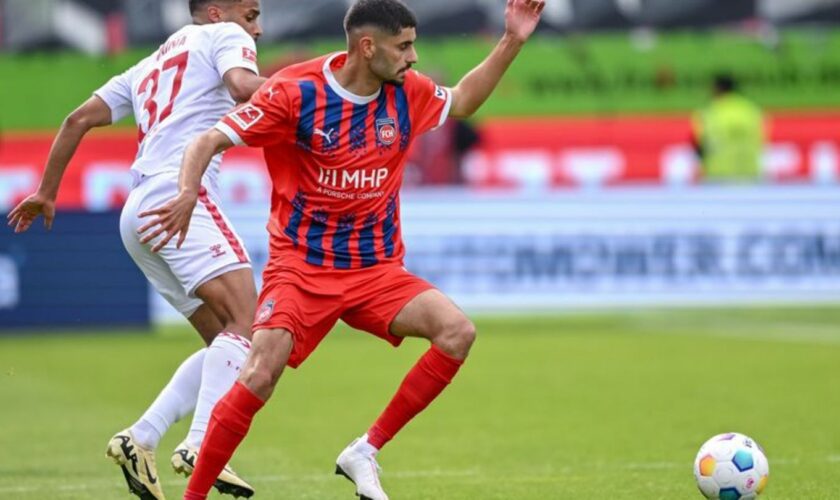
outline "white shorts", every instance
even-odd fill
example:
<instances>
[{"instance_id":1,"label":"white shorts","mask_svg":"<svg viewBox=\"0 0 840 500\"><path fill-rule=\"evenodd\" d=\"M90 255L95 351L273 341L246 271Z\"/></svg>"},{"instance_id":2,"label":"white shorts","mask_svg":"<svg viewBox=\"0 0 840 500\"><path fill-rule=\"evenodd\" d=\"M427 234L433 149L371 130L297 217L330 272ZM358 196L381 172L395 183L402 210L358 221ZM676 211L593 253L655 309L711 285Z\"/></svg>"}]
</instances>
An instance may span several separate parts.
<instances>
[{"instance_id":1,"label":"white shorts","mask_svg":"<svg viewBox=\"0 0 840 500\"><path fill-rule=\"evenodd\" d=\"M199 286L214 278L231 271L251 267L250 259L241 240L233 231L231 224L218 207L215 197L203 189L193 213L186 239L180 249L176 249L177 237L173 239L157 253L150 251L155 241L142 245L137 230L152 219L152 216L142 219L137 216L144 211L159 207L178 194L178 173L164 173L143 178L130 193L121 214L120 229L122 240L129 254L156 290L177 310L186 317L190 317L203 302L193 294Z\"/></svg>"}]
</instances>

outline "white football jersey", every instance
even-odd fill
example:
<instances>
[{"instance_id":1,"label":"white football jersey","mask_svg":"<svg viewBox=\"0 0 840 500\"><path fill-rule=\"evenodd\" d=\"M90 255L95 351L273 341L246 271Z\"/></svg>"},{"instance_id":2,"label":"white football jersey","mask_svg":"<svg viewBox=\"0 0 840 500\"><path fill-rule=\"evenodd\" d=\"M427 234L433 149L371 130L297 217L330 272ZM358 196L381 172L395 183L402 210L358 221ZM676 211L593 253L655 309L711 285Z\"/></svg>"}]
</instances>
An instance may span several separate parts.
<instances>
[{"instance_id":1,"label":"white football jersey","mask_svg":"<svg viewBox=\"0 0 840 500\"><path fill-rule=\"evenodd\" d=\"M255 41L242 27L233 22L201 25L188 25L176 32L155 52L122 74L114 77L94 94L102 99L111 108L113 124L132 112L138 125L138 152L131 169L138 174L149 176L164 172L179 172L184 151L190 142L200 134L210 129L236 105L224 84L223 75L232 68L244 68L258 74ZM218 174L221 155L217 155L211 163L203 180L213 190L217 190Z\"/></svg>"}]
</instances>

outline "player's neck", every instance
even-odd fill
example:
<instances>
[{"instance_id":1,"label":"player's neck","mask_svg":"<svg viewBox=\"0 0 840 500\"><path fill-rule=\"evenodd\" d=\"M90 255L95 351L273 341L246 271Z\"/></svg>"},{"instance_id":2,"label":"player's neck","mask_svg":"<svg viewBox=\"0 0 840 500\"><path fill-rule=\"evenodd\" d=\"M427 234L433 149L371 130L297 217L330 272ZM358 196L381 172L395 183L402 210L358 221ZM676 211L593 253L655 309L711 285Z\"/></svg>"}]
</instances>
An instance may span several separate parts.
<instances>
[{"instance_id":1,"label":"player's neck","mask_svg":"<svg viewBox=\"0 0 840 500\"><path fill-rule=\"evenodd\" d=\"M348 55L346 62L343 66L333 71L336 80L344 89L354 94L361 96L369 96L374 94L382 87L382 81L372 73L370 71L367 66L356 59Z\"/></svg>"}]
</instances>

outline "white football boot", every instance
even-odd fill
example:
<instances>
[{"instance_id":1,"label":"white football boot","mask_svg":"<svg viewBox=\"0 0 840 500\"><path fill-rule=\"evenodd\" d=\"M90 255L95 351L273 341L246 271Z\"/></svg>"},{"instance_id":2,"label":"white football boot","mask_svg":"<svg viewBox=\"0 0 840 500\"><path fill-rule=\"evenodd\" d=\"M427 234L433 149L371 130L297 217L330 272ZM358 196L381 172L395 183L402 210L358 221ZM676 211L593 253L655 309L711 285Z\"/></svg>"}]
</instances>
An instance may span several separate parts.
<instances>
[{"instance_id":1,"label":"white football boot","mask_svg":"<svg viewBox=\"0 0 840 500\"><path fill-rule=\"evenodd\" d=\"M375 449L367 443L367 434L351 442L339 455L336 462L336 474L344 476L356 485L356 494L362 500L388 500L388 496L383 490L379 480L379 474L381 470L375 458Z\"/></svg>"}]
</instances>

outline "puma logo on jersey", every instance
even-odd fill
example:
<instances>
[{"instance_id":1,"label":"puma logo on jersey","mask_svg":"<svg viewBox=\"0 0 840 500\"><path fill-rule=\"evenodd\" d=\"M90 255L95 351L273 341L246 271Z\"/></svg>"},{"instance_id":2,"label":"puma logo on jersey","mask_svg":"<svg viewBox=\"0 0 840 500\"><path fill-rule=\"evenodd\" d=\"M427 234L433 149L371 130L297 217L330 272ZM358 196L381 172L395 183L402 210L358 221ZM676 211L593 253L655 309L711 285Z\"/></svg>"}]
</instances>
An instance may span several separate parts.
<instances>
[{"instance_id":1,"label":"puma logo on jersey","mask_svg":"<svg viewBox=\"0 0 840 500\"><path fill-rule=\"evenodd\" d=\"M269 101L270 100L272 100L276 93L272 85L267 91Z\"/></svg>"},{"instance_id":2,"label":"puma logo on jersey","mask_svg":"<svg viewBox=\"0 0 840 500\"><path fill-rule=\"evenodd\" d=\"M444 100L444 102L447 98L446 91L441 87L436 85L435 90L435 97L440 100Z\"/></svg>"},{"instance_id":3,"label":"puma logo on jersey","mask_svg":"<svg viewBox=\"0 0 840 500\"><path fill-rule=\"evenodd\" d=\"M331 145L334 140L336 139L335 134L334 128L330 128L329 132L325 132L319 128L315 127L314 132L315 134L321 136L328 145Z\"/></svg>"}]
</instances>

